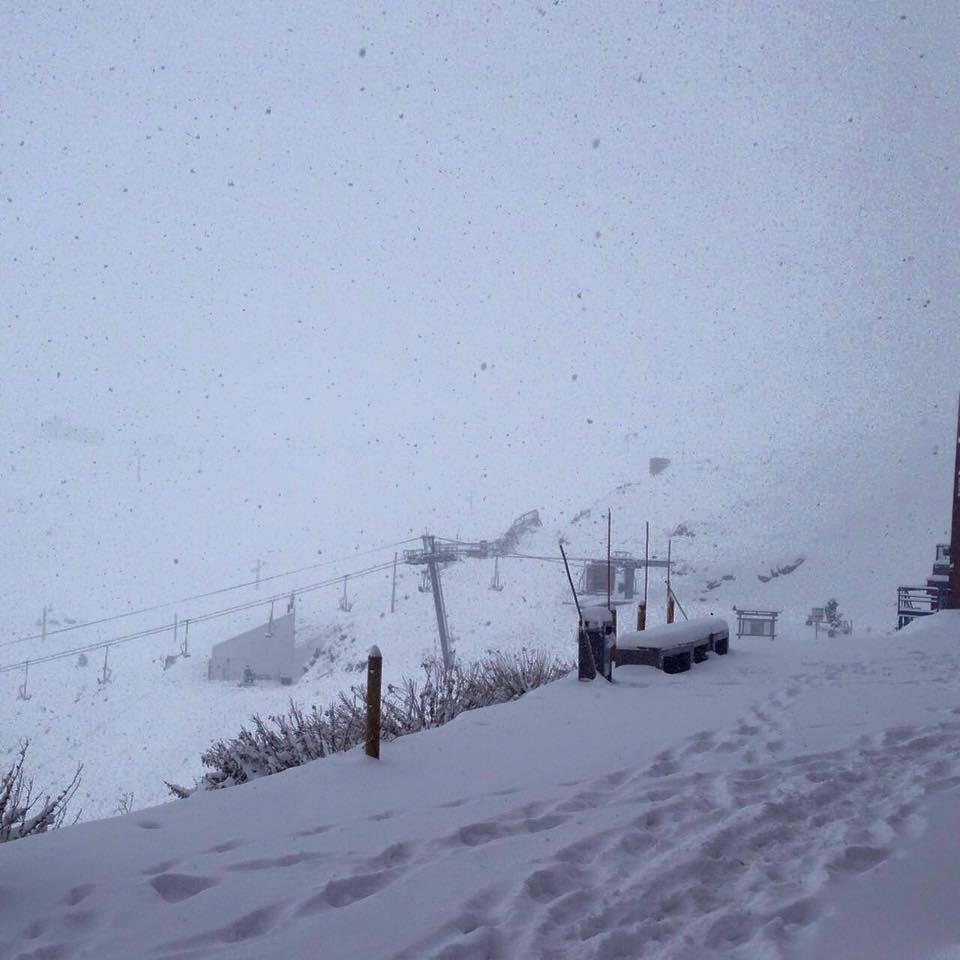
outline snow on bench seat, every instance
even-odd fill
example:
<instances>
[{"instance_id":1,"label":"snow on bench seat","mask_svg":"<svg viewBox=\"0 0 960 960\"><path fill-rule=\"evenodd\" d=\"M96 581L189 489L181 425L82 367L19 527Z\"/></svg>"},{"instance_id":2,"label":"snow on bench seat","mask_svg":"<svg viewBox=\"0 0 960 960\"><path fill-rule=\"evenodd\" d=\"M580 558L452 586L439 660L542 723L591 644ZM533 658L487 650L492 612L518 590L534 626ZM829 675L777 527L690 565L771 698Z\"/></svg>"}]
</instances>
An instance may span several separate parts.
<instances>
[{"instance_id":1,"label":"snow on bench seat","mask_svg":"<svg viewBox=\"0 0 960 960\"><path fill-rule=\"evenodd\" d=\"M708 617L660 626L643 631L631 631L621 634L617 641L617 665L651 665L668 672L680 672L689 668L692 662L701 662L707 659L708 651L712 650L721 655L727 653L729 642L729 628L721 618Z\"/></svg>"}]
</instances>

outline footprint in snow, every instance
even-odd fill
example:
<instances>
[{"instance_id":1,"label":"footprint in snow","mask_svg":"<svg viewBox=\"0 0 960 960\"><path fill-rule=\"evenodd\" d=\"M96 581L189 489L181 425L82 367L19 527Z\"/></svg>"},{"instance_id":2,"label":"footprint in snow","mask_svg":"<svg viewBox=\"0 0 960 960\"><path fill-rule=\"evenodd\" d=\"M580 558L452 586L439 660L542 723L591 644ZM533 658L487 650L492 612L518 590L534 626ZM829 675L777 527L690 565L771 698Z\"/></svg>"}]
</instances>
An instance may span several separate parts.
<instances>
[{"instance_id":1,"label":"footprint in snow","mask_svg":"<svg viewBox=\"0 0 960 960\"><path fill-rule=\"evenodd\" d=\"M166 944L161 949L168 953L172 950L207 947L214 947L224 944L240 943L263 936L271 931L283 917L285 910L281 905L267 905L249 912L220 927Z\"/></svg>"},{"instance_id":2,"label":"footprint in snow","mask_svg":"<svg viewBox=\"0 0 960 960\"><path fill-rule=\"evenodd\" d=\"M401 874L396 870L385 870L329 881L321 892L302 903L296 912L297 916L311 915L332 907L338 909L367 898L382 890L396 879Z\"/></svg>"},{"instance_id":3,"label":"footprint in snow","mask_svg":"<svg viewBox=\"0 0 960 960\"><path fill-rule=\"evenodd\" d=\"M72 888L63 899L63 903L69 906L75 906L79 904L84 900L96 889L96 884L80 884Z\"/></svg>"},{"instance_id":4,"label":"footprint in snow","mask_svg":"<svg viewBox=\"0 0 960 960\"><path fill-rule=\"evenodd\" d=\"M242 861L226 866L225 869L234 872L255 871L279 868L284 868L327 858L330 855L314 852L298 852L271 858L261 858Z\"/></svg>"},{"instance_id":5,"label":"footprint in snow","mask_svg":"<svg viewBox=\"0 0 960 960\"><path fill-rule=\"evenodd\" d=\"M164 901L168 903L178 903L194 896L218 884L218 880L214 878L175 873L163 873L154 877L148 882Z\"/></svg>"},{"instance_id":6,"label":"footprint in snow","mask_svg":"<svg viewBox=\"0 0 960 960\"><path fill-rule=\"evenodd\" d=\"M246 845L248 841L237 839L233 839L213 845L203 852L208 854L219 853L225 853Z\"/></svg>"}]
</instances>

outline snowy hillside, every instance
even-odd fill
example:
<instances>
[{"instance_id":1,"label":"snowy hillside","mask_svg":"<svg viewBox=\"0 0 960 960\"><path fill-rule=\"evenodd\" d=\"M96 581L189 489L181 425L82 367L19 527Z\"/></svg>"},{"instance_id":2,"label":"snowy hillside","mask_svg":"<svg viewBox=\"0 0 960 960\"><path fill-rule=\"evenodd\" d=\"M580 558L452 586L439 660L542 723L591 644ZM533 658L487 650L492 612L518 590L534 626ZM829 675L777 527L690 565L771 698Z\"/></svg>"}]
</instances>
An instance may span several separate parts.
<instances>
[{"instance_id":1,"label":"snowy hillside","mask_svg":"<svg viewBox=\"0 0 960 960\"><path fill-rule=\"evenodd\" d=\"M703 2L643 4L367 2L172 5L68 0L0 9L0 605L0 770L27 737L36 784L52 790L84 764L78 802L86 821L165 800L164 780L191 784L207 744L296 701L323 704L354 682L370 644L382 647L387 681L413 674L438 645L432 600L402 561L391 613L391 562L423 535L492 540L518 515L536 507L543 522L499 568L504 590L490 590L491 561L467 559L442 571L458 657L533 645L570 657L574 616L556 548L562 537L576 558L604 555L606 510L613 511L614 549L642 553L645 522L660 560L672 535L676 594L691 617L745 605L781 609L784 641L681 681L717 701L716 757L753 763L730 729L755 726L734 683L747 684L757 711L801 674L797 738L820 693L846 703L824 678L832 654L845 660L838 678L855 684L881 661L915 679L928 660L872 661L872 647L890 650L896 585L924 577L947 528L957 376L960 365L956 61L960 24L948 5L761 2L748 8ZM184 862L154 873L218 878L204 897L221 926L190 925L201 953L246 931L313 937L313 919L296 926L287 892L235 928L230 883L263 882L220 850L209 873L194 865L212 845L263 835L267 859L301 855L264 828L263 796L298 830L316 826L285 791L342 776L349 795L376 777L349 756L237 794L141 814L145 822L185 824L193 810L229 810L222 838L206 840L210 812L174 844L129 818L25 845L31 852L137 839L115 876L129 878L171 857ZM414 801L409 770L369 812L405 810L411 837L376 819L361 841L353 801L331 798L322 821L344 825L343 846L305 847L353 899L352 875L398 877L471 823L490 822L497 838L576 799L560 781L601 777L597 801L633 804L648 786L603 778L649 762L647 741L630 758L592 757L582 771L559 771L583 751L564 751L544 778L516 763L488 775L490 791L516 789L543 814L507 815L514 800L479 796L436 773L440 802L465 800L438 818ZM321 654L295 686L209 683L206 658L215 643L262 623L295 594L300 644ZM3 900L0 908L40 924L7 936L20 954L101 936L107 907L79 905L64 920L40 902ZM531 723L539 703L550 720L600 693L564 684L489 716ZM833 596L856 627L850 644L813 647L804 615ZM485 756L493 746L463 732L491 722L479 716L395 749L398 757L448 742ZM140 927L118 905L116 944L159 943L165 916L148 909ZM711 771L706 820L728 818L739 767ZM443 951L441 925L407 910L408 955ZM615 725L635 709L628 696L673 696L656 676L611 692ZM683 752L705 723L697 711L654 748ZM177 901L195 881L171 879L129 894ZM652 578L650 623L663 620L664 583ZM767 785L798 775L771 756ZM864 761L849 753L822 762L850 765L856 779ZM439 859L434 884L467 861ZM676 776L699 777L695 748ZM406 851L375 866L379 843ZM189 658L177 655L189 622Z\"/></svg>"},{"instance_id":2,"label":"snowy hillside","mask_svg":"<svg viewBox=\"0 0 960 960\"><path fill-rule=\"evenodd\" d=\"M325 704L360 679L366 650L374 641L384 650L387 681L418 674L422 658L439 652L432 596L419 591L419 568L399 564L396 612L390 613L393 548L389 549L232 592L92 627L50 635L44 648L38 640L1 648L8 662L65 649L171 623L161 633L113 646L107 655L110 683L101 685L104 650L91 651L82 667L77 656L29 667L26 700L17 698L24 676L22 667L0 676L0 687L7 705L2 722L4 750L12 751L23 737L32 739L31 768L39 783L52 786L68 778L79 761L85 769L78 800L85 818L110 816L128 793L137 808L167 799L164 781L190 784L201 774L200 754L213 739L233 735L252 714L284 711L291 696L302 704ZM905 510L902 528L888 528L887 542L899 544L895 553L873 556L878 520L897 515L893 508L843 517L828 503L826 478L811 469L804 499L788 498L773 469L769 486L747 488L748 463L729 457L721 462L678 458L656 477L640 468L629 481L585 499L540 510L543 526L525 538L517 552L526 556L558 558L557 538L564 536L572 556L601 556L605 553L606 509L614 511L614 547L643 556L643 520L651 520L651 554L665 558L668 534L673 532L674 590L689 616L729 613L732 605L781 609L783 627L798 638L809 632L801 626L809 608L835 596L861 636L884 634L895 622L895 588L903 577L924 574L930 558L921 549L911 570L903 560L915 542L924 549L936 536L918 537L920 510ZM500 562L501 592L489 590L493 562L467 559L443 571L446 606L458 656L470 660L490 650L541 647L572 658L575 618L563 569L557 563L517 558ZM385 561L389 568L347 582L350 611L338 610L341 583L298 597L298 639L308 647L320 646L321 658L293 688L267 683L249 689L207 679L207 656L213 643L266 620L269 610L262 598ZM179 651L172 630L173 612L182 620L250 601L261 606L190 626L190 656L164 670L164 658ZM650 572L650 624L663 622L665 601L662 569ZM454 531L465 536L494 538L506 529L506 518L494 529ZM771 570L790 569L799 559L804 562L787 574L770 579Z\"/></svg>"},{"instance_id":3,"label":"snowy hillside","mask_svg":"<svg viewBox=\"0 0 960 960\"><path fill-rule=\"evenodd\" d=\"M615 685L561 680L511 704L469 712L444 727L387 744L379 762L352 751L247 785L0 846L0 871L9 878L0 901L0 951L11 958L68 957L288 958L317 954L347 958L585 957L756 960L816 957L942 960L960 951L956 872L943 851L955 847L959 736L960 614L945 613L890 637L816 642L795 634L778 643L756 639L675 677L644 667L620 668Z\"/></svg>"}]
</instances>

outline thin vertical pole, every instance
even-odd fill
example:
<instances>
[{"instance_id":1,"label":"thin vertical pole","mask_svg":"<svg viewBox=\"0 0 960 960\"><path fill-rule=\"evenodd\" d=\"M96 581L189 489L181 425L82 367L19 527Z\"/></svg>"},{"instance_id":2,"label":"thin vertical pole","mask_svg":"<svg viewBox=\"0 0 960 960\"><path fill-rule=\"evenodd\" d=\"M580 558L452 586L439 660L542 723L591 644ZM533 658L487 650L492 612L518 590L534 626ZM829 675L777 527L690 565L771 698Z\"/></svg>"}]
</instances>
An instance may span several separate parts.
<instances>
[{"instance_id":1,"label":"thin vertical pole","mask_svg":"<svg viewBox=\"0 0 960 960\"><path fill-rule=\"evenodd\" d=\"M667 584L668 595L672 595L671 582L671 577L672 563L671 559L672 545L672 540L668 539L668 551Z\"/></svg>"},{"instance_id":2,"label":"thin vertical pole","mask_svg":"<svg viewBox=\"0 0 960 960\"><path fill-rule=\"evenodd\" d=\"M954 486L953 494L950 562L951 564L948 584L947 605L948 609L960 609L960 400L958 402L957 437L955 459Z\"/></svg>"},{"instance_id":3,"label":"thin vertical pole","mask_svg":"<svg viewBox=\"0 0 960 960\"><path fill-rule=\"evenodd\" d=\"M648 598L648 573L649 551L649 524L648 520L645 524L645 552L644 556L645 560L644 567L644 607L646 607Z\"/></svg>"},{"instance_id":4,"label":"thin vertical pole","mask_svg":"<svg viewBox=\"0 0 960 960\"><path fill-rule=\"evenodd\" d=\"M668 548L667 587L667 623L673 623L674 617L674 606L671 582L671 575L672 563L671 559L672 547L672 540L668 538Z\"/></svg>"},{"instance_id":5,"label":"thin vertical pole","mask_svg":"<svg viewBox=\"0 0 960 960\"><path fill-rule=\"evenodd\" d=\"M175 611L173 625L173 632L174 646L176 647L178 643L178 615Z\"/></svg>"},{"instance_id":6,"label":"thin vertical pole","mask_svg":"<svg viewBox=\"0 0 960 960\"><path fill-rule=\"evenodd\" d=\"M577 632L579 679L594 679L598 673L597 666L590 639L587 635L582 612L576 592L562 540L560 540L559 547L578 615L578 628Z\"/></svg>"},{"instance_id":7,"label":"thin vertical pole","mask_svg":"<svg viewBox=\"0 0 960 960\"><path fill-rule=\"evenodd\" d=\"M559 546L564 565L578 615L578 621L582 626L583 620L582 614L574 584L572 578L562 541L560 541Z\"/></svg>"},{"instance_id":8,"label":"thin vertical pole","mask_svg":"<svg viewBox=\"0 0 960 960\"><path fill-rule=\"evenodd\" d=\"M611 604L611 591L612 587L611 578L611 541L612 519L612 512L608 506L607 555L607 606L608 610L612 609Z\"/></svg>"},{"instance_id":9,"label":"thin vertical pole","mask_svg":"<svg viewBox=\"0 0 960 960\"><path fill-rule=\"evenodd\" d=\"M395 613L396 592L397 572L398 554L395 552L393 564L391 599L390 612Z\"/></svg>"},{"instance_id":10,"label":"thin vertical pole","mask_svg":"<svg viewBox=\"0 0 960 960\"><path fill-rule=\"evenodd\" d=\"M47 623L48 607L44 605L42 612L42 642L45 643L47 636Z\"/></svg>"},{"instance_id":11,"label":"thin vertical pole","mask_svg":"<svg viewBox=\"0 0 960 960\"><path fill-rule=\"evenodd\" d=\"M185 620L184 627L184 634L181 652L184 657L189 657L188 637L190 620L189 618Z\"/></svg>"}]
</instances>

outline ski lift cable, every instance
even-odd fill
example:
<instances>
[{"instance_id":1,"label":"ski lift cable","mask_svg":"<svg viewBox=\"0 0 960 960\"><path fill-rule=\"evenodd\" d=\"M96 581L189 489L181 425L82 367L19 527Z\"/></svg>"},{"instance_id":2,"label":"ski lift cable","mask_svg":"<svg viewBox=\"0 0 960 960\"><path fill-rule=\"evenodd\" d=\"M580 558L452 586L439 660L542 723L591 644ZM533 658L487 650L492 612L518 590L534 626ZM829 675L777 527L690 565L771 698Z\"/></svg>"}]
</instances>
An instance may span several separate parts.
<instances>
[{"instance_id":1,"label":"ski lift cable","mask_svg":"<svg viewBox=\"0 0 960 960\"><path fill-rule=\"evenodd\" d=\"M183 604L238 590L328 566L346 562L357 557L365 556L411 543L420 538L408 538L394 543L385 544L356 553L351 557L344 557L327 560L295 569L230 586L183 598L164 602L147 607L46 631L45 637L49 638L56 635L113 622L134 616L158 611L174 605ZM45 638L43 633L17 637L0 643L0 648L16 645L21 643Z\"/></svg>"},{"instance_id":2,"label":"ski lift cable","mask_svg":"<svg viewBox=\"0 0 960 960\"><path fill-rule=\"evenodd\" d=\"M13 663L0 665L0 674L22 669L26 663L33 665L58 661L111 646L123 644L136 640L169 633L173 628L172 622L106 640L95 641L69 649L28 658ZM285 591L272 597L261 598L191 617L190 622L194 624L205 622L286 599L291 593L298 596L342 583L343 575ZM348 574L353 579L392 569L393 560Z\"/></svg>"}]
</instances>

